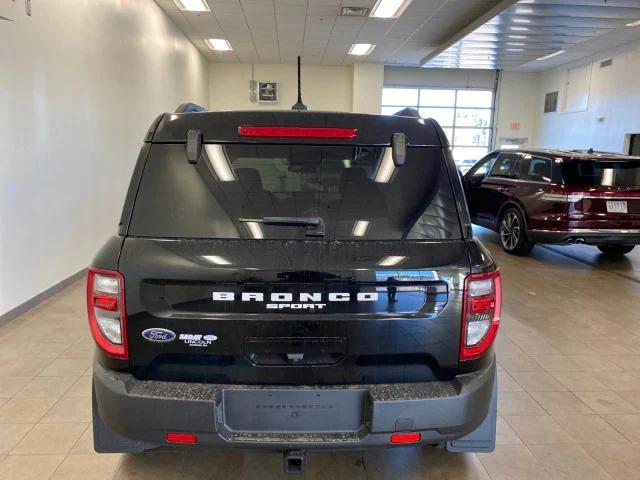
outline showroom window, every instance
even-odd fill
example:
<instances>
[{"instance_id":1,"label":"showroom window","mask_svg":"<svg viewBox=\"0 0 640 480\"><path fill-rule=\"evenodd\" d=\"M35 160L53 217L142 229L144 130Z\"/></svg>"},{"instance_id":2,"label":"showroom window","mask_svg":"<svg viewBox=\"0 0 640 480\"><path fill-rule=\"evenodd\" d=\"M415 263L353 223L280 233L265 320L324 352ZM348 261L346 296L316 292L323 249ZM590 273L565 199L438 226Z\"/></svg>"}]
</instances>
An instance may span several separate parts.
<instances>
[{"instance_id":1,"label":"showroom window","mask_svg":"<svg viewBox=\"0 0 640 480\"><path fill-rule=\"evenodd\" d=\"M458 165L466 168L488 153L491 143L493 108L493 90L459 89L410 88L387 87L383 89L382 104L382 114L392 114L403 108L409 107L417 109L423 118L434 118L441 126L445 132L452 147L453 155Z\"/></svg>"}]
</instances>

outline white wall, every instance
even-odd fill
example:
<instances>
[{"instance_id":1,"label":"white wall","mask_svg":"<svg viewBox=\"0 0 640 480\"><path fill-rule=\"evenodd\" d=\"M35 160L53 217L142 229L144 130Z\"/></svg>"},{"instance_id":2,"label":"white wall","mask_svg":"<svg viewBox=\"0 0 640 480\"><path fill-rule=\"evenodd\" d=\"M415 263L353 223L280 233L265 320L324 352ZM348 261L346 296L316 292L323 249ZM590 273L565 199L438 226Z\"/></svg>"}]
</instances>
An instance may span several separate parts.
<instances>
[{"instance_id":1,"label":"white wall","mask_svg":"<svg viewBox=\"0 0 640 480\"><path fill-rule=\"evenodd\" d=\"M147 128L159 113L172 110L183 101L207 102L207 63L152 0L48 0L32 2L33 15L27 18L22 7L14 7L14 22L0 21L0 244L0 315L8 311L85 267L105 239L115 231L131 172Z\"/></svg>"},{"instance_id":2,"label":"white wall","mask_svg":"<svg viewBox=\"0 0 640 480\"><path fill-rule=\"evenodd\" d=\"M635 43L597 54L587 59L558 68L541 74L536 110L538 127L537 142L541 147L558 148L574 148L587 149L591 147L597 150L622 152L625 134L640 132L640 43ZM583 65L592 65L585 72L591 72L587 109L579 112L567 113L560 112L564 103L567 69L577 67ZM544 94L555 90L559 90L558 113L543 113ZM613 66L600 68L600 61L613 58Z\"/></svg>"},{"instance_id":3,"label":"white wall","mask_svg":"<svg viewBox=\"0 0 640 480\"><path fill-rule=\"evenodd\" d=\"M358 113L379 114L381 110L382 93L384 78L384 67L382 64L370 63L357 63L353 65L353 98L352 111Z\"/></svg>"},{"instance_id":4,"label":"white wall","mask_svg":"<svg viewBox=\"0 0 640 480\"><path fill-rule=\"evenodd\" d=\"M543 108L543 102L539 97L538 86L540 74L532 73L502 72L497 98L496 109L494 144L495 148L499 148L500 138L527 138L527 147L536 147L536 133L538 114Z\"/></svg>"},{"instance_id":5,"label":"white wall","mask_svg":"<svg viewBox=\"0 0 640 480\"><path fill-rule=\"evenodd\" d=\"M493 89L495 85L496 74L494 70L447 69L433 68L405 67L396 67L388 66L384 68L384 86L432 87L461 88L476 88Z\"/></svg>"},{"instance_id":6,"label":"white wall","mask_svg":"<svg viewBox=\"0 0 640 480\"><path fill-rule=\"evenodd\" d=\"M229 110L290 109L297 99L297 65L265 64L246 64L212 63L209 68L209 102L211 110ZM302 81L303 101L309 109L329 111L352 111L352 66L332 66L302 65ZM274 81L278 83L279 103L254 103L250 101L249 82L252 76L253 67L253 78L258 81Z\"/></svg>"}]
</instances>

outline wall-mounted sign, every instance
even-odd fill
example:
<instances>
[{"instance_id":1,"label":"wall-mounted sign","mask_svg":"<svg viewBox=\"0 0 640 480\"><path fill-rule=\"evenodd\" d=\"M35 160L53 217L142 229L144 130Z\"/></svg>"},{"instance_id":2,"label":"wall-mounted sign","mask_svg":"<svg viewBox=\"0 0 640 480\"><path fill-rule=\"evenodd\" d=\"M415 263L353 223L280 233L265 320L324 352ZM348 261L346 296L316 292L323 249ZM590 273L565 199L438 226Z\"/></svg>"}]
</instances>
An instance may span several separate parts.
<instances>
[{"instance_id":1,"label":"wall-mounted sign","mask_svg":"<svg viewBox=\"0 0 640 480\"><path fill-rule=\"evenodd\" d=\"M274 103L278 102L277 89L277 82L271 81L258 81L258 101L262 103Z\"/></svg>"}]
</instances>

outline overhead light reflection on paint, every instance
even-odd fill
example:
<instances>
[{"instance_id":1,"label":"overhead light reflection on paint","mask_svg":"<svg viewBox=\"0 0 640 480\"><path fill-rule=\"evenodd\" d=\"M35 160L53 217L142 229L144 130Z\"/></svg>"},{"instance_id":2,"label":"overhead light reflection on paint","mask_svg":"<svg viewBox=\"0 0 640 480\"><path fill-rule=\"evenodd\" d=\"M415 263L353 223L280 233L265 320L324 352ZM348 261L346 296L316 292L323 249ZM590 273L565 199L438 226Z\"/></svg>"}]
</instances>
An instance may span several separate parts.
<instances>
[{"instance_id":1,"label":"overhead light reflection on paint","mask_svg":"<svg viewBox=\"0 0 640 480\"><path fill-rule=\"evenodd\" d=\"M233 263L224 257L217 255L204 255L203 258L208 261L214 264L219 265L230 265Z\"/></svg>"},{"instance_id":2,"label":"overhead light reflection on paint","mask_svg":"<svg viewBox=\"0 0 640 480\"><path fill-rule=\"evenodd\" d=\"M224 182L237 180L237 179L228 161L222 145L218 144L206 144L205 148L209 161L219 180Z\"/></svg>"},{"instance_id":3,"label":"overhead light reflection on paint","mask_svg":"<svg viewBox=\"0 0 640 480\"><path fill-rule=\"evenodd\" d=\"M374 182L379 183L389 183L395 171L395 166L393 161L392 152L392 148L386 147L383 155L380 161L379 161L377 169L374 175Z\"/></svg>"},{"instance_id":4,"label":"overhead light reflection on paint","mask_svg":"<svg viewBox=\"0 0 640 480\"><path fill-rule=\"evenodd\" d=\"M551 58L562 54L565 53L565 50L560 50L553 53L546 55L542 57L537 58L538 61L546 60Z\"/></svg>"},{"instance_id":5,"label":"overhead light reflection on paint","mask_svg":"<svg viewBox=\"0 0 640 480\"><path fill-rule=\"evenodd\" d=\"M370 221L364 220L357 220L354 225L352 233L353 236L358 237L363 237L365 234L369 226Z\"/></svg>"},{"instance_id":6,"label":"overhead light reflection on paint","mask_svg":"<svg viewBox=\"0 0 640 480\"><path fill-rule=\"evenodd\" d=\"M403 261L408 257L405 256L386 256L381 259L376 265L388 267L397 265Z\"/></svg>"}]
</instances>

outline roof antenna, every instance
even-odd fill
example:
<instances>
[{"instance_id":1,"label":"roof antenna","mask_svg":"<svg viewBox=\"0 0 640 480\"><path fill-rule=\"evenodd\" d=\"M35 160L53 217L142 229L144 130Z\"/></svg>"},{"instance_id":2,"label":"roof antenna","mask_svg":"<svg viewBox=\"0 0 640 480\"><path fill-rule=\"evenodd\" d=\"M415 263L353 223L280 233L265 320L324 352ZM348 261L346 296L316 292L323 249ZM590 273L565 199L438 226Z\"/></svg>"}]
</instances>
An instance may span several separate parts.
<instances>
[{"instance_id":1,"label":"roof antenna","mask_svg":"<svg viewBox=\"0 0 640 480\"><path fill-rule=\"evenodd\" d=\"M301 58L299 55L297 58L297 65L298 87L298 96L297 103L292 106L292 110L301 111L307 111L307 106L302 103L301 92Z\"/></svg>"}]
</instances>

